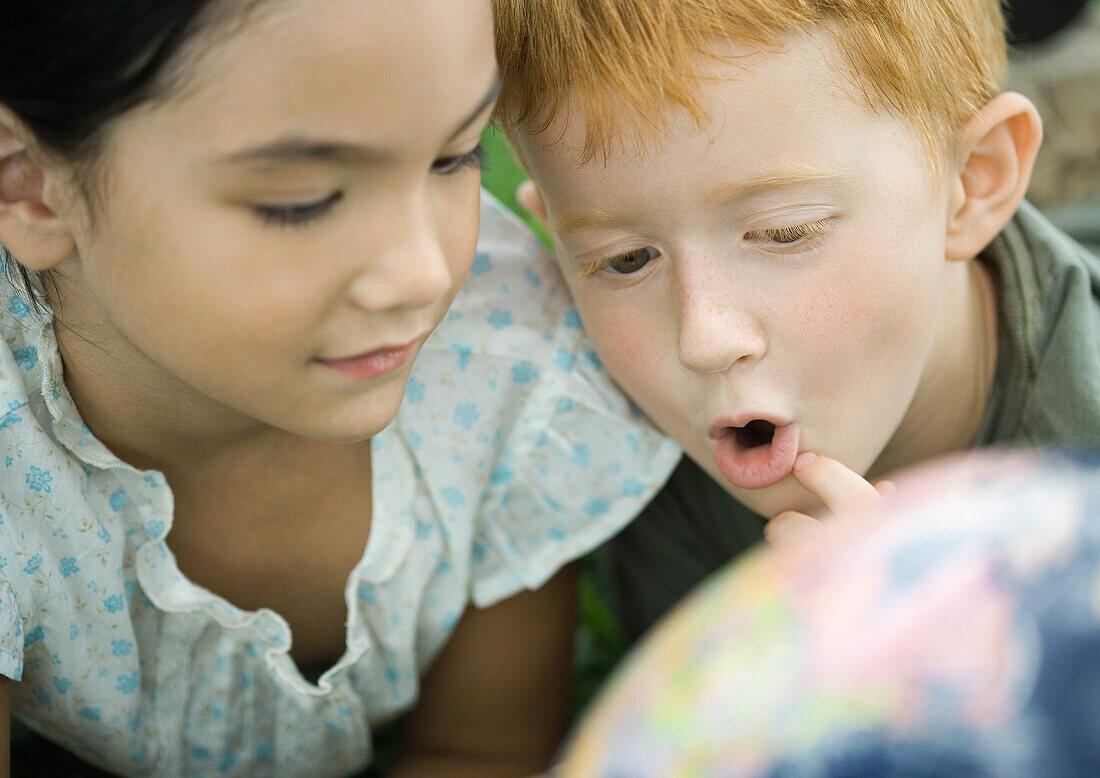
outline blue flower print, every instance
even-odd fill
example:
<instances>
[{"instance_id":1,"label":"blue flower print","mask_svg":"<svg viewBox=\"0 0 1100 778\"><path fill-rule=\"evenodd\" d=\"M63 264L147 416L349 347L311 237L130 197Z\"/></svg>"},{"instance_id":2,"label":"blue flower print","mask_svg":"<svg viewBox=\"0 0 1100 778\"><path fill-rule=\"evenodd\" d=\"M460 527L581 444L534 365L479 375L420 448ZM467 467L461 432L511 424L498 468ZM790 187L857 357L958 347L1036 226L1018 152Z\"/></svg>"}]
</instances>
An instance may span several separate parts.
<instances>
[{"instance_id":1,"label":"blue flower print","mask_svg":"<svg viewBox=\"0 0 1100 778\"><path fill-rule=\"evenodd\" d=\"M444 502L451 508L456 508L465 504L466 500L461 490L454 487L447 487L441 490L440 495Z\"/></svg>"},{"instance_id":2,"label":"blue flower print","mask_svg":"<svg viewBox=\"0 0 1100 778\"><path fill-rule=\"evenodd\" d=\"M472 559L475 564L482 564L484 561L488 553L488 546L483 542L477 542L474 546L472 554Z\"/></svg>"},{"instance_id":3,"label":"blue flower print","mask_svg":"<svg viewBox=\"0 0 1100 778\"><path fill-rule=\"evenodd\" d=\"M574 309L568 309L565 314L564 323L567 328L578 330L582 329L582 323L578 312Z\"/></svg>"},{"instance_id":4,"label":"blue flower print","mask_svg":"<svg viewBox=\"0 0 1100 778\"><path fill-rule=\"evenodd\" d=\"M116 689L120 692L127 695L132 694L138 689L138 673L135 671L130 673L119 675L116 681Z\"/></svg>"},{"instance_id":5,"label":"blue flower print","mask_svg":"<svg viewBox=\"0 0 1100 778\"><path fill-rule=\"evenodd\" d=\"M38 356L36 347L31 346L20 349L14 350L12 354L17 364L29 371L37 364Z\"/></svg>"},{"instance_id":6,"label":"blue flower print","mask_svg":"<svg viewBox=\"0 0 1100 778\"><path fill-rule=\"evenodd\" d=\"M597 370L603 370L603 362L595 351L589 351L584 354L586 360L591 366Z\"/></svg>"},{"instance_id":7,"label":"blue flower print","mask_svg":"<svg viewBox=\"0 0 1100 778\"><path fill-rule=\"evenodd\" d=\"M499 487L507 486L513 480L514 472L512 468L505 464L500 464L494 469L490 475L490 482L492 486Z\"/></svg>"},{"instance_id":8,"label":"blue flower print","mask_svg":"<svg viewBox=\"0 0 1100 778\"><path fill-rule=\"evenodd\" d=\"M24 574L31 575L38 571L43 561L40 553L36 553L29 558L24 568Z\"/></svg>"},{"instance_id":9,"label":"blue flower print","mask_svg":"<svg viewBox=\"0 0 1100 778\"><path fill-rule=\"evenodd\" d=\"M230 754L226 754L219 759L217 766L218 771L222 773L229 773L236 767L236 759L234 755Z\"/></svg>"},{"instance_id":10,"label":"blue flower print","mask_svg":"<svg viewBox=\"0 0 1100 778\"><path fill-rule=\"evenodd\" d=\"M113 595L104 599L103 603L106 608L107 612L112 613L121 611L124 606L123 598L119 595Z\"/></svg>"},{"instance_id":11,"label":"blue flower print","mask_svg":"<svg viewBox=\"0 0 1100 778\"><path fill-rule=\"evenodd\" d=\"M593 498L584 505L584 511L587 516L594 519L607 514L610 510L610 505L604 500L597 498Z\"/></svg>"},{"instance_id":12,"label":"blue flower print","mask_svg":"<svg viewBox=\"0 0 1100 778\"><path fill-rule=\"evenodd\" d=\"M479 251L475 256L470 271L470 275L475 276L479 276L491 271L492 267L492 263L489 256Z\"/></svg>"},{"instance_id":13,"label":"blue flower print","mask_svg":"<svg viewBox=\"0 0 1100 778\"><path fill-rule=\"evenodd\" d=\"M22 317L26 317L31 311L29 304L21 297L13 294L9 299L9 303L8 307L11 312L17 316Z\"/></svg>"},{"instance_id":14,"label":"blue flower print","mask_svg":"<svg viewBox=\"0 0 1100 778\"><path fill-rule=\"evenodd\" d=\"M121 639L111 641L112 650L112 654L117 657L121 657L130 655L134 645L132 641Z\"/></svg>"},{"instance_id":15,"label":"blue flower print","mask_svg":"<svg viewBox=\"0 0 1100 778\"><path fill-rule=\"evenodd\" d=\"M92 708L84 706L78 711L78 715L90 721L99 722L101 717L101 710L98 708Z\"/></svg>"},{"instance_id":16,"label":"blue flower print","mask_svg":"<svg viewBox=\"0 0 1100 778\"><path fill-rule=\"evenodd\" d=\"M535 287L540 287L542 282L541 280L535 271L531 266L525 266L525 277L530 284Z\"/></svg>"},{"instance_id":17,"label":"blue flower print","mask_svg":"<svg viewBox=\"0 0 1100 778\"><path fill-rule=\"evenodd\" d=\"M623 483L622 496L627 497L635 497L640 496L645 493L646 487L641 482L634 478L628 478Z\"/></svg>"},{"instance_id":18,"label":"blue flower print","mask_svg":"<svg viewBox=\"0 0 1100 778\"><path fill-rule=\"evenodd\" d=\"M273 761L275 752L273 740L268 739L263 739L257 745L255 751L255 761L259 763L269 763Z\"/></svg>"},{"instance_id":19,"label":"blue flower print","mask_svg":"<svg viewBox=\"0 0 1100 778\"><path fill-rule=\"evenodd\" d=\"M363 584L358 587L358 598L365 603L369 605L377 605L378 601L376 592L373 586Z\"/></svg>"},{"instance_id":20,"label":"blue flower print","mask_svg":"<svg viewBox=\"0 0 1100 778\"><path fill-rule=\"evenodd\" d=\"M32 690L32 694L39 703L41 705L49 711L52 711L52 699L46 691L41 687L36 687Z\"/></svg>"},{"instance_id":21,"label":"blue flower print","mask_svg":"<svg viewBox=\"0 0 1100 778\"><path fill-rule=\"evenodd\" d=\"M571 371L575 361L575 355L564 349L558 349L551 361L553 365L564 371Z\"/></svg>"},{"instance_id":22,"label":"blue flower print","mask_svg":"<svg viewBox=\"0 0 1100 778\"><path fill-rule=\"evenodd\" d=\"M17 401L12 401L8 406L7 410L0 419L0 429L9 428L22 421L22 416L15 412L23 406ZM6 458L6 463L9 467L12 460L10 456Z\"/></svg>"},{"instance_id":23,"label":"blue flower print","mask_svg":"<svg viewBox=\"0 0 1100 778\"><path fill-rule=\"evenodd\" d=\"M24 648L25 651L32 645L44 638L44 632L42 626L38 626L33 630L25 635Z\"/></svg>"},{"instance_id":24,"label":"blue flower print","mask_svg":"<svg viewBox=\"0 0 1100 778\"><path fill-rule=\"evenodd\" d=\"M468 430L473 427L480 417L480 415L475 404L471 403L465 403L455 407L453 419L454 424Z\"/></svg>"},{"instance_id":25,"label":"blue flower print","mask_svg":"<svg viewBox=\"0 0 1100 778\"><path fill-rule=\"evenodd\" d=\"M472 352L470 347L460 343L451 343L449 347L457 355L456 364L460 371L466 371Z\"/></svg>"},{"instance_id":26,"label":"blue flower print","mask_svg":"<svg viewBox=\"0 0 1100 778\"><path fill-rule=\"evenodd\" d=\"M572 462L581 467L586 467L590 463L591 457L591 451L587 445L583 443L575 443L573 449Z\"/></svg>"},{"instance_id":27,"label":"blue flower print","mask_svg":"<svg viewBox=\"0 0 1100 778\"><path fill-rule=\"evenodd\" d=\"M59 677L52 677L52 682L56 690L63 695L67 693L72 687L72 683L69 678Z\"/></svg>"},{"instance_id":28,"label":"blue flower print","mask_svg":"<svg viewBox=\"0 0 1100 778\"><path fill-rule=\"evenodd\" d=\"M67 578L71 575L80 571L80 569L74 557L64 557L59 564L59 571L63 577Z\"/></svg>"},{"instance_id":29,"label":"blue flower print","mask_svg":"<svg viewBox=\"0 0 1100 778\"><path fill-rule=\"evenodd\" d=\"M488 323L496 330L502 330L510 326L513 321L510 311L503 309L494 309L490 314L488 318Z\"/></svg>"},{"instance_id":30,"label":"blue flower print","mask_svg":"<svg viewBox=\"0 0 1100 778\"><path fill-rule=\"evenodd\" d=\"M31 466L29 471L25 477L25 481L29 488L36 492L42 493L43 492L50 493L52 490L51 483L53 479L50 471Z\"/></svg>"},{"instance_id":31,"label":"blue flower print","mask_svg":"<svg viewBox=\"0 0 1100 778\"><path fill-rule=\"evenodd\" d=\"M418 403L423 401L425 392L425 384L414 377L410 377L407 384L405 395L406 400L411 403Z\"/></svg>"},{"instance_id":32,"label":"blue flower print","mask_svg":"<svg viewBox=\"0 0 1100 778\"><path fill-rule=\"evenodd\" d=\"M538 370L529 362L525 360L513 366L511 370L513 383L517 385L526 385L531 383L537 379L539 375Z\"/></svg>"},{"instance_id":33,"label":"blue flower print","mask_svg":"<svg viewBox=\"0 0 1100 778\"><path fill-rule=\"evenodd\" d=\"M119 489L111 493L109 497L109 505L112 510L116 512L120 511L126 504L126 495L124 490Z\"/></svg>"}]
</instances>

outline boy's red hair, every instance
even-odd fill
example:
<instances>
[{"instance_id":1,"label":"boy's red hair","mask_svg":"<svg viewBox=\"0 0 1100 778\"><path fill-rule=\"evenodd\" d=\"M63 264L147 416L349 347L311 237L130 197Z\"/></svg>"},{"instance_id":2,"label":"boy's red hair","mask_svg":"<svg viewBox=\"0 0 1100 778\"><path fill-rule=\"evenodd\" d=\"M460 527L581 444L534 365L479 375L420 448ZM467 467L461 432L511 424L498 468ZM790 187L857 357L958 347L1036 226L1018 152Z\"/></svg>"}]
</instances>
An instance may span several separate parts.
<instances>
[{"instance_id":1,"label":"boy's red hair","mask_svg":"<svg viewBox=\"0 0 1100 778\"><path fill-rule=\"evenodd\" d=\"M843 56L856 91L871 107L909 119L939 161L959 125L999 92L1007 61L1003 22L998 0L495 0L498 54L505 82L496 117L507 131L536 134L546 129L568 95L583 114L587 132L584 159L608 150L612 137L625 130L656 131L668 106L679 106L700 122L705 118L695 95L699 58L710 56L715 40L727 39L762 49L780 49L785 35L824 33L832 37ZM635 119L634 128L610 126L608 103L627 107Z\"/></svg>"}]
</instances>

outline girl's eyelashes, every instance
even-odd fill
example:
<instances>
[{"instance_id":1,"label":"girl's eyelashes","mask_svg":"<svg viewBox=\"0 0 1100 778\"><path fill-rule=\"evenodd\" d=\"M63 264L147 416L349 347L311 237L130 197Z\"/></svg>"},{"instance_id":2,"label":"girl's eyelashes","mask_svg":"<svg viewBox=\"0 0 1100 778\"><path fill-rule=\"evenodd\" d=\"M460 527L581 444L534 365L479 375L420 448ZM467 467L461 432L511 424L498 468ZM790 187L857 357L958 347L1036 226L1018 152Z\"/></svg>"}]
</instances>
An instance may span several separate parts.
<instances>
[{"instance_id":1,"label":"girl's eyelashes","mask_svg":"<svg viewBox=\"0 0 1100 778\"><path fill-rule=\"evenodd\" d=\"M485 162L485 154L482 144L478 143L471 151L461 155L439 158L431 166L432 173L440 175L451 175L466 169L483 169Z\"/></svg>"},{"instance_id":2,"label":"girl's eyelashes","mask_svg":"<svg viewBox=\"0 0 1100 778\"><path fill-rule=\"evenodd\" d=\"M343 196L343 192L337 191L317 201L282 205L268 204L251 204L251 210L266 224L288 227L302 226L325 215ZM480 143L470 151L461 155L437 159L431 166L431 172L438 175L453 175L465 169L482 169L484 162L484 152Z\"/></svg>"},{"instance_id":3,"label":"girl's eyelashes","mask_svg":"<svg viewBox=\"0 0 1100 778\"><path fill-rule=\"evenodd\" d=\"M822 219L817 221L796 225L747 231L744 235L744 239L749 242L758 244L768 247L774 247L780 250L809 248L814 239L820 238L832 231L827 219Z\"/></svg>"},{"instance_id":4,"label":"girl's eyelashes","mask_svg":"<svg viewBox=\"0 0 1100 778\"><path fill-rule=\"evenodd\" d=\"M646 246L593 262L587 265L582 272L582 278L588 278L607 269L617 275L628 275L639 272L650 262L660 256L660 252L652 246Z\"/></svg>"},{"instance_id":5,"label":"girl's eyelashes","mask_svg":"<svg viewBox=\"0 0 1100 778\"><path fill-rule=\"evenodd\" d=\"M336 191L320 200L307 203L300 203L280 205L255 204L251 206L254 213L266 224L288 227L302 226L326 214L343 197L342 192Z\"/></svg>"}]
</instances>

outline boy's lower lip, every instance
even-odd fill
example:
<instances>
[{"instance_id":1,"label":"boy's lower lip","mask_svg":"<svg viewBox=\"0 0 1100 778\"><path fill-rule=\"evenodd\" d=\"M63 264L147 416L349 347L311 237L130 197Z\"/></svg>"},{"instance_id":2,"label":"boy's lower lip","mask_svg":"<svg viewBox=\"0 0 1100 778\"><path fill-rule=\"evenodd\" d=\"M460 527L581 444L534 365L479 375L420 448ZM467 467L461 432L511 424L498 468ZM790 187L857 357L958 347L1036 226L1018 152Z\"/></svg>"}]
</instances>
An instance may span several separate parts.
<instances>
[{"instance_id":1,"label":"boy's lower lip","mask_svg":"<svg viewBox=\"0 0 1100 778\"><path fill-rule=\"evenodd\" d=\"M742 446L732 428L714 441L714 452L717 465L724 476L735 486L747 489L757 489L771 486L780 481L792 471L794 460L798 453L800 432L797 424L792 423L775 427L772 439L769 443L750 448Z\"/></svg>"},{"instance_id":2,"label":"boy's lower lip","mask_svg":"<svg viewBox=\"0 0 1100 778\"><path fill-rule=\"evenodd\" d=\"M354 380L367 380L393 371L401 367L411 358L418 340L414 340L404 345L387 347L342 359L316 359L317 363Z\"/></svg>"}]
</instances>

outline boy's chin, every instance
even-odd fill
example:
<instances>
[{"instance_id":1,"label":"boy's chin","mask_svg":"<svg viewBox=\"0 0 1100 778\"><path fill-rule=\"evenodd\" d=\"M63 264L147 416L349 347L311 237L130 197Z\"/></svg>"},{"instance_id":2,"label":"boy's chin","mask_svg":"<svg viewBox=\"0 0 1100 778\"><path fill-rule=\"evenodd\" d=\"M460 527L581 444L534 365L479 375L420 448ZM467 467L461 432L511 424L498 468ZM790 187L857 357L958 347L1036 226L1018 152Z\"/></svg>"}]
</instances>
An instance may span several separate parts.
<instances>
[{"instance_id":1,"label":"boy's chin","mask_svg":"<svg viewBox=\"0 0 1100 778\"><path fill-rule=\"evenodd\" d=\"M819 500L799 485L793 476L789 474L773 485L757 489L747 489L736 486L729 481L717 470L717 466L712 464L710 474L727 492L741 503L766 519L770 519L782 512L790 510L810 514L818 512L822 507Z\"/></svg>"}]
</instances>

